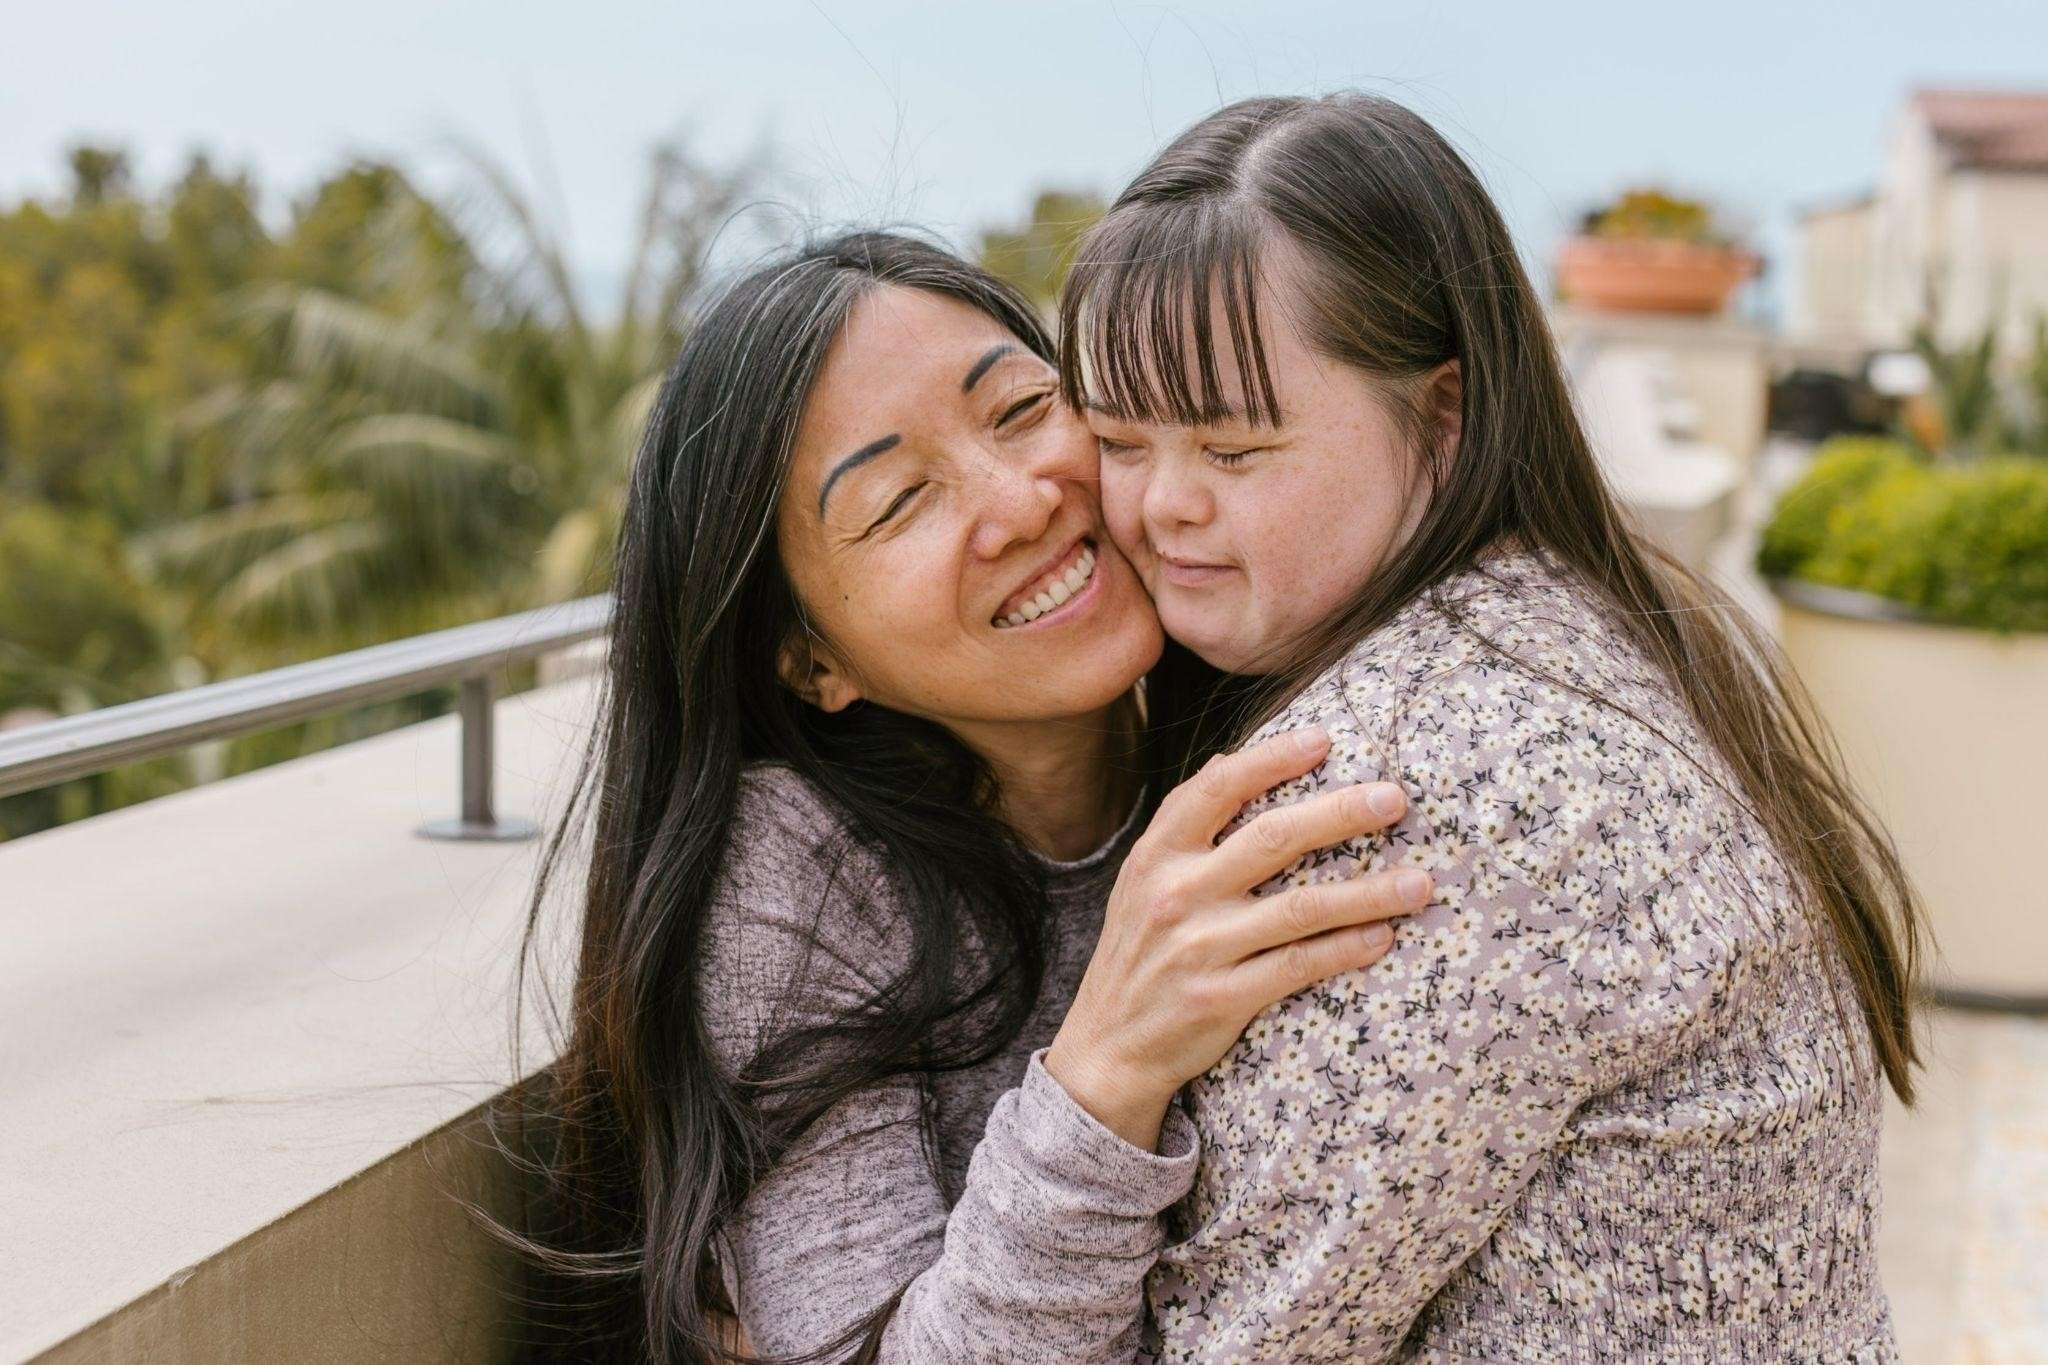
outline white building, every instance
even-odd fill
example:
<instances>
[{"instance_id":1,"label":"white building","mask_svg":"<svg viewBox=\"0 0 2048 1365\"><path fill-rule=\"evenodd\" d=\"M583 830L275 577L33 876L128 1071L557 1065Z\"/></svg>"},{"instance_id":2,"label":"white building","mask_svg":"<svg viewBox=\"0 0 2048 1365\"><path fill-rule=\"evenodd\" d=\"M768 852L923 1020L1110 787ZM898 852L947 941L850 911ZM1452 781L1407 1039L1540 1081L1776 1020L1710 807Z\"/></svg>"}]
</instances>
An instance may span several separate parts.
<instances>
[{"instance_id":1,"label":"white building","mask_svg":"<svg viewBox=\"0 0 2048 1365\"><path fill-rule=\"evenodd\" d=\"M1935 299L1938 332L1951 345L1976 334L1996 319L2007 357L2030 350L2034 317L2048 310L2048 92L1925 89L1913 92L1894 124L1877 188L1866 195L1809 209L1801 215L1801 279L1787 318L1791 341L1850 352L1901 345Z\"/></svg>"}]
</instances>

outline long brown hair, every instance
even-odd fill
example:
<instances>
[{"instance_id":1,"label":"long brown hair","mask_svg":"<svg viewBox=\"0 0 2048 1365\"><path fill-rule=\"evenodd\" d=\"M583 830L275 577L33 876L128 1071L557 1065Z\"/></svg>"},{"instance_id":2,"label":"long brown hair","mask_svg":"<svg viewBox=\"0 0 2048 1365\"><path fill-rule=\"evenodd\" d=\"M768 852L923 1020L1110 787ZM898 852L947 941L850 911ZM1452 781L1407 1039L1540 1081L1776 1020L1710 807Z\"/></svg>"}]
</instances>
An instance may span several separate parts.
<instances>
[{"instance_id":1,"label":"long brown hair","mask_svg":"<svg viewBox=\"0 0 2048 1365\"><path fill-rule=\"evenodd\" d=\"M519 982L551 987L549 886L569 874L588 839L571 988L542 1018L559 1057L513 1113L509 1145L533 1177L521 1226L495 1229L529 1259L522 1358L539 1361L688 1363L739 1360L716 1248L736 1209L814 1121L849 1094L893 1076L918 1078L983 1062L1017 1037L1043 985L1045 902L1041 871L996 809L993 773L940 725L870 704L827 715L778 682L777 657L803 613L775 542L775 515L802 416L834 340L858 302L884 286L926 291L979 309L1048 361L1054 348L1035 311L1012 289L939 247L898 234L861 231L793 250L741 276L696 315L651 416L628 484L600 709L569 805L548 844L532 896ZM731 1067L714 1047L703 982L713 895L730 857L743 774L755 763L786 764L843 817L848 838L825 837L816 855L849 897L865 894L859 863L887 868L910 946L899 972L839 1018L769 1031L752 1059ZM872 1358L894 1305L893 1299L803 1359ZM928 1107L921 1135L936 1143Z\"/></svg>"},{"instance_id":2,"label":"long brown hair","mask_svg":"<svg viewBox=\"0 0 2048 1365\"><path fill-rule=\"evenodd\" d=\"M1387 99L1353 93L1317 98L1257 98L1227 106L1180 135L1130 184L1082 246L1062 300L1063 384L1070 403L1097 402L1127 419L1197 425L1226 410L1217 343L1227 339L1248 420L1271 424L1278 412L1255 305L1262 246L1283 237L1308 264L1299 284L1311 346L1377 379L1420 453L1431 493L1421 522L1343 609L1294 650L1284 667L1256 679L1222 679L1177 650L1148 687L1155 723L1178 724L1182 762L1261 723L1400 609L1505 543L1541 550L1605 594L1627 634L1675 687L1741 787L1733 794L1759 819L1802 881L1847 963L1876 1056L1895 1093L1910 1102L1917 1056L1910 1011L1921 935L1918 907L1893 845L1847 784L1831 740L1768 635L1681 565L1635 536L1605 484L1575 411L1546 319L1501 216L1465 159L1419 115ZM1434 440L1419 381L1452 360L1462 376L1461 431L1454 459Z\"/></svg>"}]
</instances>

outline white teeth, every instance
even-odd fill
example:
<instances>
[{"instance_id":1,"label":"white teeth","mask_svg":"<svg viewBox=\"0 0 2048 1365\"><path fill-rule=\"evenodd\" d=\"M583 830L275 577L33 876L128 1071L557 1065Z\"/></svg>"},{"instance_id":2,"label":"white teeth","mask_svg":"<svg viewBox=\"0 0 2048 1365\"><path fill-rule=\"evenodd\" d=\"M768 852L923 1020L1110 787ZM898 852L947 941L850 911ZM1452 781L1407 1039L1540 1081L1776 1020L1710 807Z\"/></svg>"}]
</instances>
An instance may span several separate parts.
<instances>
[{"instance_id":1,"label":"white teeth","mask_svg":"<svg viewBox=\"0 0 2048 1365\"><path fill-rule=\"evenodd\" d=\"M1062 575L1051 580L1050 584L1008 616L994 622L999 627L1013 627L1034 620L1068 601L1080 591L1092 577L1098 559L1092 548L1084 545L1074 564Z\"/></svg>"}]
</instances>

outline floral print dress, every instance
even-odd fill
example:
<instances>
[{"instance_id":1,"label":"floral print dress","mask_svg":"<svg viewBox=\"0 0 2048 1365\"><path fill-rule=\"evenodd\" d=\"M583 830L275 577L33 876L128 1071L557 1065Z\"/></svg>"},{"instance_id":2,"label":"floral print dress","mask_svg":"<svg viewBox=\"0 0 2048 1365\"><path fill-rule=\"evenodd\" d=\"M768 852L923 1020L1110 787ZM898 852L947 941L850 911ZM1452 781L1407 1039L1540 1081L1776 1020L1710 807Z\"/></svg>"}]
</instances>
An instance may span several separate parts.
<instances>
[{"instance_id":1,"label":"floral print dress","mask_svg":"<svg viewBox=\"0 0 2048 1365\"><path fill-rule=\"evenodd\" d=\"M1412 811L1396 829L1308 859L1275 885L1349 876L1360 864L1422 866L1437 879L1433 904L1403 924L1386 960L1276 1004L1188 1094L1204 1158L1149 1287L1152 1354L1171 1361L1887 1361L1897 1358L1875 1256L1880 1079L1843 963L1679 696L1627 640L1597 592L1535 553L1498 554L1414 602L1275 718L1267 733L1322 724L1334 741L1323 767L1248 808L1243 818L1321 788L1389 776L1409 791Z\"/></svg>"}]
</instances>

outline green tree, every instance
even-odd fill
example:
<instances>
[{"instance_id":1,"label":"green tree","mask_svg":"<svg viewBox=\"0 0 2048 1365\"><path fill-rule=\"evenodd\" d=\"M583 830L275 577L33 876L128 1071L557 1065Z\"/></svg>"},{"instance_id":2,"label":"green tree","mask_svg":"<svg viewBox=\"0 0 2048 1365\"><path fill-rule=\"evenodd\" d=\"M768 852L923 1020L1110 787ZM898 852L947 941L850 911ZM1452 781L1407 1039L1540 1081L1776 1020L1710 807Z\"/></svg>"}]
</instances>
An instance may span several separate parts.
<instances>
[{"instance_id":1,"label":"green tree","mask_svg":"<svg viewBox=\"0 0 2048 1365\"><path fill-rule=\"evenodd\" d=\"M1923 321L1912 328L1911 345L1926 363L1931 379L1930 395L1940 426L1941 439L1933 453L1939 457L1972 458L1994 452L2002 443L2000 395L1998 389L1997 327L1988 323L1976 338L1952 349L1941 345L1931 322Z\"/></svg>"},{"instance_id":2,"label":"green tree","mask_svg":"<svg viewBox=\"0 0 2048 1365\"><path fill-rule=\"evenodd\" d=\"M171 654L163 637L166 615L159 595L127 571L117 530L103 517L46 503L0 497L0 730L60 715L136 699L170 686ZM187 781L186 759L181 756L0 800L0 839L173 790Z\"/></svg>"},{"instance_id":3,"label":"green tree","mask_svg":"<svg viewBox=\"0 0 2048 1365\"><path fill-rule=\"evenodd\" d=\"M258 375L205 403L250 476L251 495L164 529L142 543L150 563L206 600L202 647L214 653L234 647L264 659L347 648L601 589L616 529L624 477L713 236L744 206L760 173L755 165L715 171L672 144L656 150L625 285L610 318L599 318L576 285L562 241L510 175L486 157L472 156L479 197L467 231L390 167L360 168L314 197L279 247L287 278L251 292L244 303L269 360ZM336 291L335 279L372 284L353 298ZM510 242L494 254L477 242Z\"/></svg>"},{"instance_id":4,"label":"green tree","mask_svg":"<svg viewBox=\"0 0 2048 1365\"><path fill-rule=\"evenodd\" d=\"M268 243L247 177L221 177L202 156L156 201L132 192L121 152L81 147L70 155L75 180L68 195L47 203L30 200L0 213L0 489L105 513L126 531L203 507L213 496L202 465L183 465L170 414L228 376L245 371L252 357L223 299L267 267Z\"/></svg>"}]
</instances>

